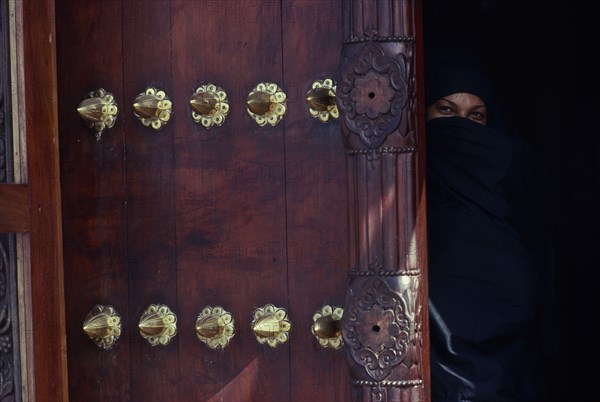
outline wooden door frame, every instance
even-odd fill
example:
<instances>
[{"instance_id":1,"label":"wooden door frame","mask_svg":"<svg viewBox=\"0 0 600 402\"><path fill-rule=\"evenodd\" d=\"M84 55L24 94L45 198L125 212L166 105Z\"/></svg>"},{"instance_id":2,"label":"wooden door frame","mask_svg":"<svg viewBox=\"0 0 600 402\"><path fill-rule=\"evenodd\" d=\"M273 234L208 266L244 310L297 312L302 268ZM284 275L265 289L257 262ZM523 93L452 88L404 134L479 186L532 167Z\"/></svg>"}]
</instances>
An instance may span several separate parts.
<instances>
[{"instance_id":1,"label":"wooden door frame","mask_svg":"<svg viewBox=\"0 0 600 402\"><path fill-rule=\"evenodd\" d=\"M68 401L65 325L59 161L57 110L57 93L54 0L10 0L11 14L10 28L13 34L11 38L12 78L12 110L15 153L19 156L15 167L17 184L0 185L0 203L4 212L0 213L0 233L17 233L17 262L19 298L19 323L22 389L22 399L29 401Z\"/></svg>"},{"instance_id":2,"label":"wooden door frame","mask_svg":"<svg viewBox=\"0 0 600 402\"><path fill-rule=\"evenodd\" d=\"M421 401L430 399L427 272L426 207L425 194L425 152L422 21L421 0L392 0L385 2L374 2L370 0L354 0L343 4L343 42L341 70L336 94L340 115L340 127L345 140L347 163L347 198L349 218L349 277L342 332L351 364L350 380L353 385L353 399L363 401ZM393 322L381 318L382 311L393 316ZM392 324L406 335L392 335Z\"/></svg>"}]
</instances>

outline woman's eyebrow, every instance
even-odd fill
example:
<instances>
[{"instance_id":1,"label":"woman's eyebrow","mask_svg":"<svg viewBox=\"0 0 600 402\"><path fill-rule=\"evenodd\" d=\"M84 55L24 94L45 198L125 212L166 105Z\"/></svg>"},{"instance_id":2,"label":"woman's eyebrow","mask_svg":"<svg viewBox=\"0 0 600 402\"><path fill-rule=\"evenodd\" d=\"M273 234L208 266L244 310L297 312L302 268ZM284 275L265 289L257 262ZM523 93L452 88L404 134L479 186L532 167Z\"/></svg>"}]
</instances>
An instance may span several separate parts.
<instances>
[{"instance_id":1,"label":"woman's eyebrow","mask_svg":"<svg viewBox=\"0 0 600 402\"><path fill-rule=\"evenodd\" d=\"M448 99L444 98L440 99L449 103L453 106L457 106L455 105L457 104L452 101Z\"/></svg>"},{"instance_id":2,"label":"woman's eyebrow","mask_svg":"<svg viewBox=\"0 0 600 402\"><path fill-rule=\"evenodd\" d=\"M457 104L454 102L446 98L441 98L441 100L447 102L451 104L451 106L456 107L457 107ZM475 105L471 107L471 109L486 108L488 107L484 104L478 104L480 105Z\"/></svg>"}]
</instances>

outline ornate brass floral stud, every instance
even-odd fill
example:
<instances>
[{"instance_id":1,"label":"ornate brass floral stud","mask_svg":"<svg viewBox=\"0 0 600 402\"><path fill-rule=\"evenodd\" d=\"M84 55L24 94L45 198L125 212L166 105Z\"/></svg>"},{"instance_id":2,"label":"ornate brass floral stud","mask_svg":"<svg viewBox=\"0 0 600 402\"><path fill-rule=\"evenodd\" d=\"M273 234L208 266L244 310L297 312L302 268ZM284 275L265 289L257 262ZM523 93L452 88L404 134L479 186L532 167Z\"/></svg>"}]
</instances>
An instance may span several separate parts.
<instances>
[{"instance_id":1,"label":"ornate brass floral stud","mask_svg":"<svg viewBox=\"0 0 600 402\"><path fill-rule=\"evenodd\" d=\"M105 129L113 127L116 121L118 110L116 103L112 94L101 88L89 93L89 98L82 101L78 106L77 110L79 114L88 126L95 130L95 139L100 140L103 132Z\"/></svg>"},{"instance_id":2,"label":"ornate brass floral stud","mask_svg":"<svg viewBox=\"0 0 600 402\"><path fill-rule=\"evenodd\" d=\"M254 319L251 324L251 327L259 343L263 344L266 343L271 347L275 347L283 343L287 342L291 328L291 323L284 308L277 307L271 304L268 304L255 310L253 314Z\"/></svg>"},{"instance_id":3,"label":"ornate brass floral stud","mask_svg":"<svg viewBox=\"0 0 600 402\"><path fill-rule=\"evenodd\" d=\"M341 329L341 320L343 316L343 308L327 305L325 305L321 310L316 312L313 316L313 324L311 328L312 333L323 347L331 347L338 350L343 344Z\"/></svg>"},{"instance_id":4,"label":"ornate brass floral stud","mask_svg":"<svg viewBox=\"0 0 600 402\"><path fill-rule=\"evenodd\" d=\"M151 127L156 130L160 129L170 121L172 104L165 92L153 87L148 87L144 92L139 94L136 98L133 105L135 115L141 122L144 126Z\"/></svg>"},{"instance_id":5,"label":"ornate brass floral stud","mask_svg":"<svg viewBox=\"0 0 600 402\"><path fill-rule=\"evenodd\" d=\"M144 312L141 317L138 326L141 336L149 342L152 346L161 345L165 346L169 344L171 340L177 333L177 316L170 310L168 306L161 304L151 304Z\"/></svg>"},{"instance_id":6,"label":"ornate brass floral stud","mask_svg":"<svg viewBox=\"0 0 600 402\"><path fill-rule=\"evenodd\" d=\"M308 91L306 101L308 105L311 116L318 119L322 122L325 123L339 117L339 113L336 102L336 86L333 80L328 78L324 80L318 80L313 83L311 89Z\"/></svg>"},{"instance_id":7,"label":"ornate brass floral stud","mask_svg":"<svg viewBox=\"0 0 600 402\"><path fill-rule=\"evenodd\" d=\"M107 350L113 347L121 335L121 317L111 305L95 305L86 317L83 326L83 330L98 347Z\"/></svg>"},{"instance_id":8,"label":"ornate brass floral stud","mask_svg":"<svg viewBox=\"0 0 600 402\"><path fill-rule=\"evenodd\" d=\"M287 96L279 86L274 83L267 82L260 83L249 93L247 100L247 110L249 114L259 126L265 126L267 123L274 127L282 119L287 109L286 102Z\"/></svg>"},{"instance_id":9,"label":"ornate brass floral stud","mask_svg":"<svg viewBox=\"0 0 600 402\"><path fill-rule=\"evenodd\" d=\"M205 128L210 129L213 125L220 126L225 120L229 112L229 106L226 92L221 88L211 83L198 87L190 99L189 102L192 109L192 117L195 122L202 124Z\"/></svg>"},{"instance_id":10,"label":"ornate brass floral stud","mask_svg":"<svg viewBox=\"0 0 600 402\"><path fill-rule=\"evenodd\" d=\"M198 316L196 323L196 329L197 337L211 349L221 349L225 348L233 337L235 333L233 316L228 312L219 306L213 307L207 305Z\"/></svg>"}]
</instances>

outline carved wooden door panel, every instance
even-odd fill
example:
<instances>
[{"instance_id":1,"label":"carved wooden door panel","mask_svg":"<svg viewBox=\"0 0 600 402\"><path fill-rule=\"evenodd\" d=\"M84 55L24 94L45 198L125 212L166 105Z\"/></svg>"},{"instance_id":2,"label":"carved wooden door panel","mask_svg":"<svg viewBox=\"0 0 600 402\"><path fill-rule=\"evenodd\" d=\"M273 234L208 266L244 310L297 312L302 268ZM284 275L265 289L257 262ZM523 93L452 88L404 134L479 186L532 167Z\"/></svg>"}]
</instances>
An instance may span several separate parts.
<instances>
[{"instance_id":1,"label":"carved wooden door panel","mask_svg":"<svg viewBox=\"0 0 600 402\"><path fill-rule=\"evenodd\" d=\"M342 5L340 1L188 1L73 1L56 2L58 83L66 300L67 343L70 399L74 401L145 400L349 400L349 385L344 352L321 346L310 331L314 314L325 305L344 306L347 265L347 237L345 160L338 121L325 124L310 114L305 99L313 81L337 77L342 33ZM246 111L247 96L261 82L275 82L287 95L286 113L276 125L259 126ZM114 126L103 131L99 141L76 112L81 102L99 87L113 94L118 112ZM235 334L223 350L213 350L200 341L196 333L196 320L205 307L221 307L233 316ZM107 351L96 346L81 329L84 319L96 304L113 307L120 316L122 330L118 341ZM285 309L292 325L288 341L275 347L259 343L251 327L256 309L270 304ZM198 88L210 83L219 86L227 95L229 109L223 122L195 121L188 101ZM157 120L158 131L146 126L134 114L133 101L150 87L165 93L172 105L170 119ZM176 316L177 332L155 337L156 347L140 336L139 319L151 304L167 306Z\"/></svg>"}]
</instances>

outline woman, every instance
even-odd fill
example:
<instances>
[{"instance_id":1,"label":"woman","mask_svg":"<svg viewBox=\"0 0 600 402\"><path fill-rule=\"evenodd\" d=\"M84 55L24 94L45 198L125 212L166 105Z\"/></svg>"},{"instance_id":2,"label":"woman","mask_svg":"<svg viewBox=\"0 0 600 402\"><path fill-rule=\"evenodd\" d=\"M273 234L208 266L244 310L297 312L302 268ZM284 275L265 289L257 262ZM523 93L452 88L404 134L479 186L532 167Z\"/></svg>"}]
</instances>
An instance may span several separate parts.
<instances>
[{"instance_id":1,"label":"woman","mask_svg":"<svg viewBox=\"0 0 600 402\"><path fill-rule=\"evenodd\" d=\"M544 259L545 207L539 196L543 193L544 184L537 172L530 150L523 142L509 133L500 115L494 92L478 60L465 52L448 50L426 57L427 178L428 204L430 322L432 400L537 400L542 397L543 345L541 339L544 308L548 306L545 297L552 290L547 279L551 277Z\"/></svg>"}]
</instances>

